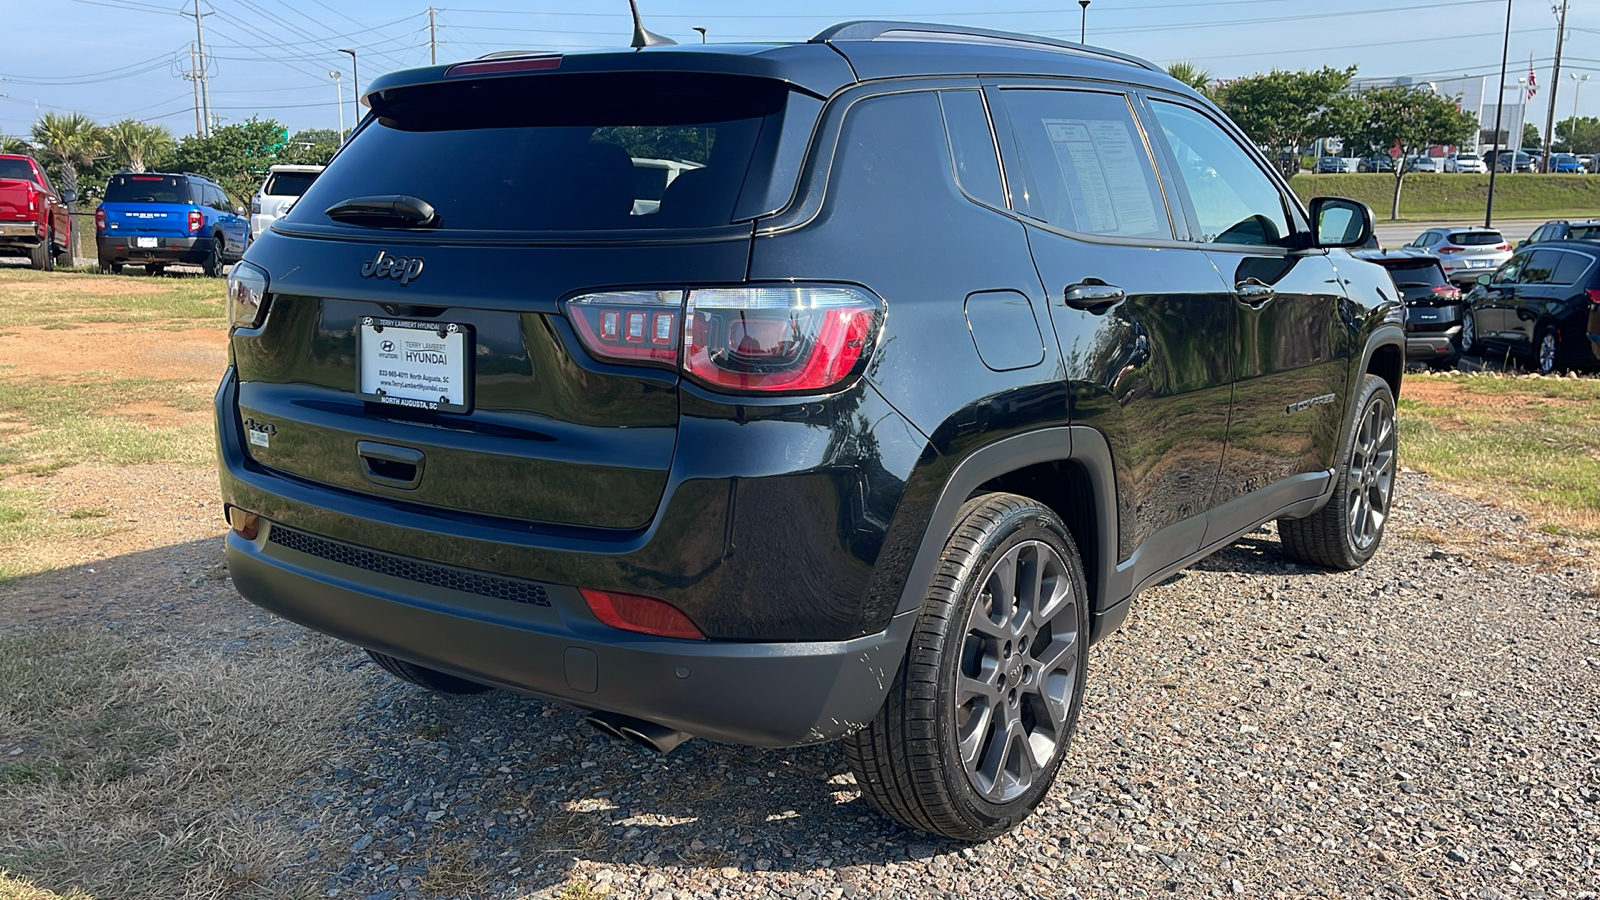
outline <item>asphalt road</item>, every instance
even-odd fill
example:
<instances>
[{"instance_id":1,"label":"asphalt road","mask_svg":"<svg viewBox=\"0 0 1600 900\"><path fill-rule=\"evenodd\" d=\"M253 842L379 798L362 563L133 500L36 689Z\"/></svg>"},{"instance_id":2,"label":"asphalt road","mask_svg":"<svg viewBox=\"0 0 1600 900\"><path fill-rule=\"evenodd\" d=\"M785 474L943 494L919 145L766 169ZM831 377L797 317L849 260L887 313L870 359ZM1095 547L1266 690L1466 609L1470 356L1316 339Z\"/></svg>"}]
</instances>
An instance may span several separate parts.
<instances>
[{"instance_id":1,"label":"asphalt road","mask_svg":"<svg viewBox=\"0 0 1600 900\"><path fill-rule=\"evenodd\" d=\"M1475 221L1451 220L1424 222L1386 223L1379 222L1375 229L1380 244L1385 247L1398 247L1408 242L1427 229L1445 226L1482 225L1482 218ZM1527 237L1548 219L1523 219L1519 220L1497 220L1495 225L1510 242L1514 243Z\"/></svg>"}]
</instances>

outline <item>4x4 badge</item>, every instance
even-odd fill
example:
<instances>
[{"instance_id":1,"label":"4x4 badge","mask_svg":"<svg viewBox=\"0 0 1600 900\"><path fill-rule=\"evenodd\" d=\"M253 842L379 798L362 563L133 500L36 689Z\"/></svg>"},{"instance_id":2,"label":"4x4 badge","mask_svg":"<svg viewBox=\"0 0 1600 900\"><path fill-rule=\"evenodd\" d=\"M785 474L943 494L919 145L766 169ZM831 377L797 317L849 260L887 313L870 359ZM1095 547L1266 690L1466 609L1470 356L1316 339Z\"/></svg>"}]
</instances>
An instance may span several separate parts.
<instances>
[{"instance_id":1,"label":"4x4 badge","mask_svg":"<svg viewBox=\"0 0 1600 900\"><path fill-rule=\"evenodd\" d=\"M361 270L361 276L366 278L383 277L399 280L402 285L406 285L420 275L424 267L424 261L421 257L413 258L390 256L386 250L380 249L376 257L364 263Z\"/></svg>"}]
</instances>

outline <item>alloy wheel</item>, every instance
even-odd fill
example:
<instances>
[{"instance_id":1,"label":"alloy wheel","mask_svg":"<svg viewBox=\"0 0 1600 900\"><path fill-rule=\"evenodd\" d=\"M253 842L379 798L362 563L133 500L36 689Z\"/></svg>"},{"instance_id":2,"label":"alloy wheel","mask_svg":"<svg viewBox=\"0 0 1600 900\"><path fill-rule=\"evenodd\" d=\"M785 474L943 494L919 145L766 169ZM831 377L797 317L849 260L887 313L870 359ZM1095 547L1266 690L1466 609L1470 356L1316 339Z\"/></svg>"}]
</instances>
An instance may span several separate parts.
<instances>
[{"instance_id":1,"label":"alloy wheel","mask_svg":"<svg viewBox=\"0 0 1600 900\"><path fill-rule=\"evenodd\" d=\"M1363 412L1355 439L1348 476L1348 521L1352 544L1362 552L1373 546L1380 536L1390 509L1397 463L1397 434L1393 407L1384 395L1374 397Z\"/></svg>"},{"instance_id":2,"label":"alloy wheel","mask_svg":"<svg viewBox=\"0 0 1600 900\"><path fill-rule=\"evenodd\" d=\"M1461 350L1469 352L1474 348L1476 341L1474 320L1471 312L1469 309L1463 317L1461 336Z\"/></svg>"},{"instance_id":3,"label":"alloy wheel","mask_svg":"<svg viewBox=\"0 0 1600 900\"><path fill-rule=\"evenodd\" d=\"M1538 371L1542 374L1551 374L1556 368L1557 339L1554 332L1547 329L1541 336L1537 356Z\"/></svg>"},{"instance_id":4,"label":"alloy wheel","mask_svg":"<svg viewBox=\"0 0 1600 900\"><path fill-rule=\"evenodd\" d=\"M1011 547L990 566L971 612L964 636L955 689L957 743L966 774L973 787L990 803L1001 804L1019 797L1047 772L1066 741L1083 652L1082 631L1070 568L1053 547L1038 541L1022 541Z\"/></svg>"}]
</instances>

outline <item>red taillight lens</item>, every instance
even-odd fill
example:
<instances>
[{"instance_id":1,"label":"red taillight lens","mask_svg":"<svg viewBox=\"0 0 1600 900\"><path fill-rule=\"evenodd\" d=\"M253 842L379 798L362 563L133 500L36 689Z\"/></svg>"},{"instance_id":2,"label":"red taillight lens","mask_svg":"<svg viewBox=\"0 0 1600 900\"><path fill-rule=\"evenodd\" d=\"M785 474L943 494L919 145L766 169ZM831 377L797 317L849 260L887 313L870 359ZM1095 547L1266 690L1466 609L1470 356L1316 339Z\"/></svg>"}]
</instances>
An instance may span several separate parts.
<instances>
[{"instance_id":1,"label":"red taillight lens","mask_svg":"<svg viewBox=\"0 0 1600 900\"><path fill-rule=\"evenodd\" d=\"M94 215L96 230L102 232L106 230L106 214L103 208L97 208Z\"/></svg>"},{"instance_id":2,"label":"red taillight lens","mask_svg":"<svg viewBox=\"0 0 1600 900\"><path fill-rule=\"evenodd\" d=\"M28 208L31 213L37 211L38 197L38 191L29 184L27 190Z\"/></svg>"},{"instance_id":3,"label":"red taillight lens","mask_svg":"<svg viewBox=\"0 0 1600 900\"><path fill-rule=\"evenodd\" d=\"M1507 251L1511 249L1511 245L1508 243L1502 243L1497 245L1496 249L1500 251Z\"/></svg>"},{"instance_id":4,"label":"red taillight lens","mask_svg":"<svg viewBox=\"0 0 1600 900\"><path fill-rule=\"evenodd\" d=\"M1459 299L1461 293L1459 289L1452 286L1444 285L1437 285L1431 288L1433 293L1447 299Z\"/></svg>"},{"instance_id":5,"label":"red taillight lens","mask_svg":"<svg viewBox=\"0 0 1600 900\"><path fill-rule=\"evenodd\" d=\"M1463 248L1452 246L1443 246L1438 248L1436 252L1443 254L1452 254L1461 252Z\"/></svg>"},{"instance_id":6,"label":"red taillight lens","mask_svg":"<svg viewBox=\"0 0 1600 900\"><path fill-rule=\"evenodd\" d=\"M190 210L188 214L188 232L193 233L200 231L204 223L204 216L202 212L198 210Z\"/></svg>"},{"instance_id":7,"label":"red taillight lens","mask_svg":"<svg viewBox=\"0 0 1600 900\"><path fill-rule=\"evenodd\" d=\"M665 637L705 641L705 636L684 613L665 601L649 597L584 588L579 590L594 616L603 623L613 628Z\"/></svg>"},{"instance_id":8,"label":"red taillight lens","mask_svg":"<svg viewBox=\"0 0 1600 900\"><path fill-rule=\"evenodd\" d=\"M680 291L617 291L578 296L567 301L568 314L586 348L597 357L624 362L644 361L676 365L678 357L680 327L683 314L684 293Z\"/></svg>"},{"instance_id":9,"label":"red taillight lens","mask_svg":"<svg viewBox=\"0 0 1600 900\"><path fill-rule=\"evenodd\" d=\"M537 56L467 62L454 65L445 71L445 77L455 77L475 75L500 74L515 72L553 70L559 68L562 62L561 55L543 55Z\"/></svg>"},{"instance_id":10,"label":"red taillight lens","mask_svg":"<svg viewBox=\"0 0 1600 900\"><path fill-rule=\"evenodd\" d=\"M829 388L848 378L864 358L885 312L883 301L861 290L844 286L747 287L690 291L688 299L682 368L690 377L714 389L772 392L814 392Z\"/></svg>"},{"instance_id":11,"label":"red taillight lens","mask_svg":"<svg viewBox=\"0 0 1600 900\"><path fill-rule=\"evenodd\" d=\"M1600 305L1600 289L1595 288L1587 289L1587 295L1590 302L1596 305Z\"/></svg>"}]
</instances>

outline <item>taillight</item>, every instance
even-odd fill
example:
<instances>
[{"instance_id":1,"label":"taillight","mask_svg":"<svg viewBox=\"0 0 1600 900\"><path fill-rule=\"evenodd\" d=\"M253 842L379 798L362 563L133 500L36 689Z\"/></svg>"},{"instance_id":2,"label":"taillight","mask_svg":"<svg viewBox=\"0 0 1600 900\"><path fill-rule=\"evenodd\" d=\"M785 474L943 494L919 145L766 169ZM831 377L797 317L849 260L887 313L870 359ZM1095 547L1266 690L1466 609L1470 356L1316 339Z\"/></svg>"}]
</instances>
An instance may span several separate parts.
<instances>
[{"instance_id":1,"label":"taillight","mask_svg":"<svg viewBox=\"0 0 1600 900\"><path fill-rule=\"evenodd\" d=\"M38 191L30 184L27 189L28 208L30 212L36 212L38 207Z\"/></svg>"},{"instance_id":2,"label":"taillight","mask_svg":"<svg viewBox=\"0 0 1600 900\"><path fill-rule=\"evenodd\" d=\"M241 262L230 268L227 279L228 323L230 328L253 328L261 324L269 283L269 276L264 270L247 262Z\"/></svg>"},{"instance_id":3,"label":"taillight","mask_svg":"<svg viewBox=\"0 0 1600 900\"><path fill-rule=\"evenodd\" d=\"M1431 288L1433 294L1440 295L1446 299L1459 299L1461 293L1460 290L1452 286L1444 285L1438 285Z\"/></svg>"},{"instance_id":4,"label":"taillight","mask_svg":"<svg viewBox=\"0 0 1600 900\"><path fill-rule=\"evenodd\" d=\"M772 392L819 391L844 381L864 359L884 313L884 301L859 289L843 286L769 286L694 290L689 293L682 370L692 378L714 389Z\"/></svg>"},{"instance_id":5,"label":"taillight","mask_svg":"<svg viewBox=\"0 0 1600 900\"><path fill-rule=\"evenodd\" d=\"M665 601L650 597L589 589L584 588L580 593L596 618L604 624L618 629L666 637L696 640L706 640L705 636L683 612Z\"/></svg>"},{"instance_id":6,"label":"taillight","mask_svg":"<svg viewBox=\"0 0 1600 900\"><path fill-rule=\"evenodd\" d=\"M1507 251L1511 249L1511 245L1508 242L1497 245L1496 249L1500 251Z\"/></svg>"},{"instance_id":7,"label":"taillight","mask_svg":"<svg viewBox=\"0 0 1600 900\"><path fill-rule=\"evenodd\" d=\"M819 392L846 380L865 359L885 311L884 301L858 288L830 285L800 286L787 285L674 291L617 291L583 295L567 300L566 311L585 347L598 358L619 362L676 365L692 379L712 389L742 392Z\"/></svg>"},{"instance_id":8,"label":"taillight","mask_svg":"<svg viewBox=\"0 0 1600 900\"><path fill-rule=\"evenodd\" d=\"M1593 304L1600 305L1600 288L1591 288L1586 290L1589 301Z\"/></svg>"},{"instance_id":9,"label":"taillight","mask_svg":"<svg viewBox=\"0 0 1600 900\"><path fill-rule=\"evenodd\" d=\"M106 211L102 208L97 208L94 215L96 230L102 232L106 230Z\"/></svg>"},{"instance_id":10,"label":"taillight","mask_svg":"<svg viewBox=\"0 0 1600 900\"><path fill-rule=\"evenodd\" d=\"M251 205L250 210L252 214L260 214L261 210L261 196L258 194L252 196Z\"/></svg>"},{"instance_id":11,"label":"taillight","mask_svg":"<svg viewBox=\"0 0 1600 900\"><path fill-rule=\"evenodd\" d=\"M200 231L204 224L204 215L200 210L196 209L188 211L188 232L195 233Z\"/></svg>"},{"instance_id":12,"label":"taillight","mask_svg":"<svg viewBox=\"0 0 1600 900\"><path fill-rule=\"evenodd\" d=\"M1452 246L1442 246L1435 251L1442 254L1452 254L1461 252L1464 248Z\"/></svg>"},{"instance_id":13,"label":"taillight","mask_svg":"<svg viewBox=\"0 0 1600 900\"><path fill-rule=\"evenodd\" d=\"M587 349L598 357L625 362L647 361L676 366L679 357L680 327L683 314L684 291L616 291L578 296L567 301L568 314Z\"/></svg>"}]
</instances>

